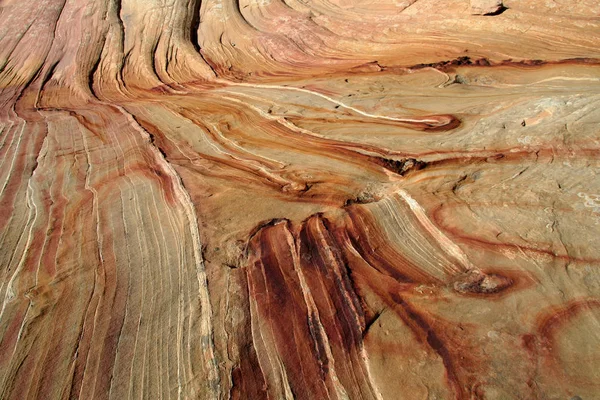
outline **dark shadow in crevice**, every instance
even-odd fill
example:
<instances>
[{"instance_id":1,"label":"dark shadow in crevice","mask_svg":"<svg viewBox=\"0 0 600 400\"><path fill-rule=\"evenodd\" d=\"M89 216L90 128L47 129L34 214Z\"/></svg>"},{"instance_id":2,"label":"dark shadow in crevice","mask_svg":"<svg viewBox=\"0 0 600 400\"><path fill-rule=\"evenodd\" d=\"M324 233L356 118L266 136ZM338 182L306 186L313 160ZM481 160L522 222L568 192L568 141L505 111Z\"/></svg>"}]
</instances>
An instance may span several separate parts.
<instances>
[{"instance_id":1,"label":"dark shadow in crevice","mask_svg":"<svg viewBox=\"0 0 600 400\"><path fill-rule=\"evenodd\" d=\"M200 10L202 2L201 0L195 0L193 7L191 24L190 29L190 40L196 51L200 53L200 46L198 42L198 31L200 23Z\"/></svg>"},{"instance_id":2,"label":"dark shadow in crevice","mask_svg":"<svg viewBox=\"0 0 600 400\"><path fill-rule=\"evenodd\" d=\"M504 6L501 6L499 9L491 13L484 14L484 16L496 16L501 14L505 12L508 8Z\"/></svg>"}]
</instances>

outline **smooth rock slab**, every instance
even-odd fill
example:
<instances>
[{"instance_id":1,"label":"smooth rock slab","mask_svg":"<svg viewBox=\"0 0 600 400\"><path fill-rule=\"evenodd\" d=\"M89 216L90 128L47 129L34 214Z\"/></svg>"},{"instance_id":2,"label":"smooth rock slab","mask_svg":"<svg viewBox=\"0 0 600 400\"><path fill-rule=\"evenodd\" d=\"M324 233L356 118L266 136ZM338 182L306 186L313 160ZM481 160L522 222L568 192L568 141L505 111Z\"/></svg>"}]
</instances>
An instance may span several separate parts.
<instances>
[{"instance_id":1,"label":"smooth rock slab","mask_svg":"<svg viewBox=\"0 0 600 400\"><path fill-rule=\"evenodd\" d=\"M493 15L505 9L502 0L470 0L471 8L471 14L476 15Z\"/></svg>"}]
</instances>

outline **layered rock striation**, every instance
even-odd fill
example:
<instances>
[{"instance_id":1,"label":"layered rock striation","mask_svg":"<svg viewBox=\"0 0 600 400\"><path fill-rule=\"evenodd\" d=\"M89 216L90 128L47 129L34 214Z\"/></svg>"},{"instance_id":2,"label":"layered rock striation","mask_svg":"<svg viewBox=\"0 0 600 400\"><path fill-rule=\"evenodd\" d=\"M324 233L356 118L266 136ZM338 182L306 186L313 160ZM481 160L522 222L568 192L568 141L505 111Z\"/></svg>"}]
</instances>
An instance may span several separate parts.
<instances>
[{"instance_id":1,"label":"layered rock striation","mask_svg":"<svg viewBox=\"0 0 600 400\"><path fill-rule=\"evenodd\" d=\"M0 399L126 398L237 399L592 399L600 397L600 126L600 5L595 1L524 1L213 0L0 0Z\"/></svg>"}]
</instances>

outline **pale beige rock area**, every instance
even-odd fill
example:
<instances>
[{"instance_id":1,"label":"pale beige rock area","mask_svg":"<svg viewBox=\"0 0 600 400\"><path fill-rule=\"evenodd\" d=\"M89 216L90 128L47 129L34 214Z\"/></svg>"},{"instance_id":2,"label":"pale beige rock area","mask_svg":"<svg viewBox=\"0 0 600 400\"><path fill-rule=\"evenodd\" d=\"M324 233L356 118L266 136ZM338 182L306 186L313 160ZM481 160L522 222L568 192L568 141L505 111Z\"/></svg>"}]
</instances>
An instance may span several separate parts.
<instances>
[{"instance_id":1,"label":"pale beige rock area","mask_svg":"<svg viewBox=\"0 0 600 400\"><path fill-rule=\"evenodd\" d=\"M474 15L492 15L499 12L503 10L504 6L502 0L470 0L471 8L471 13Z\"/></svg>"}]
</instances>

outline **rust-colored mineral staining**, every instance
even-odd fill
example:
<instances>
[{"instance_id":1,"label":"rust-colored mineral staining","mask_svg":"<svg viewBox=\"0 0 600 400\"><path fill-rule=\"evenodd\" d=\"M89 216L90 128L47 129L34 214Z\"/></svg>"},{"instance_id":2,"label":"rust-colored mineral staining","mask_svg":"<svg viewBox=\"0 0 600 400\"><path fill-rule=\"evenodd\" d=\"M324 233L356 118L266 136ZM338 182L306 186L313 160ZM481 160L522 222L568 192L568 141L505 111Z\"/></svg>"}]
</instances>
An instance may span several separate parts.
<instances>
[{"instance_id":1,"label":"rust-colored mineral staining","mask_svg":"<svg viewBox=\"0 0 600 400\"><path fill-rule=\"evenodd\" d=\"M431 399L600 399L600 18L598 1L486 0L0 0L0 399Z\"/></svg>"}]
</instances>

